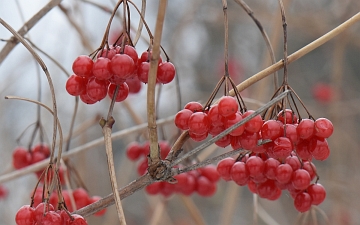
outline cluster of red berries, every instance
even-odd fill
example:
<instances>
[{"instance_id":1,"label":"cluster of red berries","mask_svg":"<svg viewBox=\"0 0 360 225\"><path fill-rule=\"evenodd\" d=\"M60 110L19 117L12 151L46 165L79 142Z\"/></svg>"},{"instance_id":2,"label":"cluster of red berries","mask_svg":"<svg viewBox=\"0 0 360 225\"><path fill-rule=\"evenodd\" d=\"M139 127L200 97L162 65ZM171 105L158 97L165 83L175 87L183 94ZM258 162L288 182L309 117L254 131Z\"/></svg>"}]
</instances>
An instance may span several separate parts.
<instances>
[{"instance_id":1,"label":"cluster of red berries","mask_svg":"<svg viewBox=\"0 0 360 225\"><path fill-rule=\"evenodd\" d=\"M260 196L269 200L277 200L281 195L283 190L287 190L294 199L294 205L297 210L301 212L308 211L312 205L318 205L323 202L326 196L326 192L323 186L318 183L311 184L311 182L316 176L316 167L312 162L308 161L300 162L299 158L295 155L287 156L283 163L277 159L268 156L264 153L257 155L253 153L251 155L247 155L238 161L232 158L226 158L219 162L217 166L217 171L224 180L228 181L232 180L237 184L241 186L247 185L250 191Z\"/></svg>"},{"instance_id":2,"label":"cluster of red berries","mask_svg":"<svg viewBox=\"0 0 360 225\"><path fill-rule=\"evenodd\" d=\"M202 168L184 173L179 174L173 177L178 181L176 183L160 182L153 183L149 185L144 190L150 195L162 194L163 196L167 197L173 194L182 194L188 196L195 193L203 197L209 197L215 194L217 189L217 185L216 185L220 178L215 166L209 165Z\"/></svg>"},{"instance_id":3,"label":"cluster of red berries","mask_svg":"<svg viewBox=\"0 0 360 225\"><path fill-rule=\"evenodd\" d=\"M76 207L76 209L79 209L84 207L95 202L96 202L102 198L98 196L89 196L88 192L85 189L81 188L77 188L72 191L72 193ZM43 193L43 189L41 188L37 188L35 192L33 206L36 207L41 204L42 204L43 200L42 197ZM73 209L70 198L70 194L67 190L63 190L62 193L63 198L69 212L73 212L75 209ZM50 196L49 200L49 204L54 205L54 206L58 205L58 197L57 192L54 191ZM101 216L105 214L106 210L107 209L104 209L93 215L97 216Z\"/></svg>"},{"instance_id":4,"label":"cluster of red berries","mask_svg":"<svg viewBox=\"0 0 360 225\"><path fill-rule=\"evenodd\" d=\"M215 166L208 166L192 171L180 174L175 176L177 183L173 184L166 182L156 182L149 185L145 188L146 192L151 195L161 194L166 197L176 193L180 193L186 195L190 195L195 192L202 196L212 196L216 191L216 184L220 177L217 172ZM143 175L147 171L148 165L148 161L147 156L149 153L149 142L147 141L142 145L137 142L133 142L128 145L126 151L127 156L130 160L135 161L140 159L137 170L139 175ZM167 141L161 141L159 142L161 157L163 159L165 159L169 152L171 148Z\"/></svg>"},{"instance_id":5,"label":"cluster of red berries","mask_svg":"<svg viewBox=\"0 0 360 225\"><path fill-rule=\"evenodd\" d=\"M50 155L50 150L48 146L45 144L41 143L36 145L29 150L23 147L16 147L14 151L12 156L13 160L13 167L16 169L20 169L48 158Z\"/></svg>"},{"instance_id":6,"label":"cluster of red berries","mask_svg":"<svg viewBox=\"0 0 360 225\"><path fill-rule=\"evenodd\" d=\"M139 58L138 55L134 47L126 44L123 49L119 46L101 50L94 61L89 56L83 55L76 58L72 65L73 75L69 77L66 83L66 89L69 94L75 96L80 96L80 98L84 103L93 104L105 98L107 94L111 99L115 92L116 87L120 86L116 98L116 103L126 99L129 93L136 93L140 91L141 87L141 82L146 83L148 82L148 74L150 66L149 62L151 53L150 51L143 52ZM157 75L157 82L164 84L171 82L175 75L175 66L170 62L162 62L161 57L159 60Z\"/></svg>"},{"instance_id":7,"label":"cluster of red berries","mask_svg":"<svg viewBox=\"0 0 360 225\"><path fill-rule=\"evenodd\" d=\"M17 225L86 225L88 224L85 219L81 216L77 214L72 214L71 216L64 210L55 210L52 204L46 203L40 203L37 207L33 207L29 205L25 205L20 208L17 213L15 217L15 221Z\"/></svg>"}]
</instances>

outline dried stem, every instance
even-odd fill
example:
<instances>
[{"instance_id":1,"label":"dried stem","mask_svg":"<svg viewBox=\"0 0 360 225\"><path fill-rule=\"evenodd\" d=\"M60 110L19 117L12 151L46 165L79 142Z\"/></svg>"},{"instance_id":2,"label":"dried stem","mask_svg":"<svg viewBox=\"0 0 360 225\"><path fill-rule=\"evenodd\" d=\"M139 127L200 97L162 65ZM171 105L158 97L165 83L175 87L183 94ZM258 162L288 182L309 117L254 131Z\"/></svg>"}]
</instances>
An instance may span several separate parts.
<instances>
[{"instance_id":1,"label":"dried stem","mask_svg":"<svg viewBox=\"0 0 360 225\"><path fill-rule=\"evenodd\" d=\"M56 139L57 131L57 123L58 119L57 114L57 108L55 94L54 85L53 85L51 77L47 68L45 64L41 58L34 50L18 32L17 32L8 24L2 19L0 17L0 23L7 29L24 45L33 56L42 68L47 78L51 94L53 105L53 110L52 108L54 120L53 123L53 135L51 152L50 159L50 163L53 163L53 159L55 150ZM59 149L60 155L61 153L61 149Z\"/></svg>"},{"instance_id":2,"label":"dried stem","mask_svg":"<svg viewBox=\"0 0 360 225\"><path fill-rule=\"evenodd\" d=\"M295 61L317 48L333 38L344 31L357 22L360 21L360 13L358 13L340 25L319 38L287 57L287 63L289 64ZM275 72L279 70L284 67L284 63L282 60L252 76L237 86L237 88L240 92L258 81ZM234 96L234 90L231 90L229 94Z\"/></svg>"},{"instance_id":3,"label":"dried stem","mask_svg":"<svg viewBox=\"0 0 360 225\"><path fill-rule=\"evenodd\" d=\"M155 163L160 161L160 152L158 146L157 126L156 121L156 109L155 92L156 78L159 56L160 58L160 46L163 27L167 3L167 0L160 0L158 10L157 20L155 30L154 36L153 47L150 62L149 76L148 80L147 97L147 109L148 127L150 146L150 158L149 163Z\"/></svg>"},{"instance_id":4,"label":"dried stem","mask_svg":"<svg viewBox=\"0 0 360 225\"><path fill-rule=\"evenodd\" d=\"M280 9L281 13L283 29L284 40L283 51L284 58L282 59L284 60L283 67L284 75L283 80L283 84L287 85L288 83L287 66L288 62L286 61L288 60L287 53L287 25L286 20L285 11L284 7L283 2L282 0L279 0Z\"/></svg>"},{"instance_id":5,"label":"dried stem","mask_svg":"<svg viewBox=\"0 0 360 225\"><path fill-rule=\"evenodd\" d=\"M30 19L19 29L17 33L21 36L23 36L30 30L31 30L34 25L41 19L52 9L58 5L59 5L62 0L52 0L41 9ZM0 53L0 65L3 61L12 50L19 42L19 38L12 37L10 41L4 46Z\"/></svg>"},{"instance_id":6,"label":"dried stem","mask_svg":"<svg viewBox=\"0 0 360 225\"><path fill-rule=\"evenodd\" d=\"M224 54L225 72L225 76L229 76L228 63L228 50L229 34L228 22L227 5L227 0L222 0L223 9L224 17Z\"/></svg>"},{"instance_id":7,"label":"dried stem","mask_svg":"<svg viewBox=\"0 0 360 225\"><path fill-rule=\"evenodd\" d=\"M135 36L133 40L133 43L135 47L137 43L141 36L142 31L144 23L142 19L140 19L139 22L137 31ZM140 16L141 14L141 18L145 18L146 6L146 0L142 0L141 11Z\"/></svg>"}]
</instances>

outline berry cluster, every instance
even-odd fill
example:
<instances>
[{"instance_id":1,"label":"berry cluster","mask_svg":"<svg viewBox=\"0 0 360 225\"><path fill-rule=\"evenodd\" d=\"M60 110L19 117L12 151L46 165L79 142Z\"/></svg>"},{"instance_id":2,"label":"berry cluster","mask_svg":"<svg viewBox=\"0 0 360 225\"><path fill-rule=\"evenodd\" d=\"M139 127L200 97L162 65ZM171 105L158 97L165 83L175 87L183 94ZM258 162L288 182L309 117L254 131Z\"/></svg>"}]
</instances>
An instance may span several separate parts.
<instances>
[{"instance_id":1,"label":"berry cluster","mask_svg":"<svg viewBox=\"0 0 360 225\"><path fill-rule=\"evenodd\" d=\"M324 201L326 194L324 187L318 183L311 184L311 181L316 177L316 167L312 162L308 161L300 162L299 158L292 155L287 157L284 161L284 163L274 158L270 157L263 153L258 156L252 152L251 156L247 155L238 161L232 158L226 158L219 162L217 166L217 171L224 180L228 181L232 180L237 184L241 186L247 185L250 191L264 198L271 200L276 200L280 197L283 190L287 190L294 199L294 205L297 210L301 212L308 211L312 205L318 205Z\"/></svg>"},{"instance_id":2,"label":"berry cluster","mask_svg":"<svg viewBox=\"0 0 360 225\"><path fill-rule=\"evenodd\" d=\"M136 93L140 91L141 87L141 82L146 83L148 82L148 74L150 65L149 61L151 52L146 51L139 57L134 47L126 44L123 49L119 46L101 50L94 61L89 56L83 55L77 57L73 63L72 67L74 74L68 78L66 85L66 89L69 94L75 96L80 96L80 98L84 103L93 104L105 98L107 94L111 98L112 98L118 85L119 89L116 98L116 102L120 102L126 99L129 93ZM175 66L170 62L160 60L159 61L157 75L157 82L165 84L171 82L175 75Z\"/></svg>"},{"instance_id":3,"label":"berry cluster","mask_svg":"<svg viewBox=\"0 0 360 225\"><path fill-rule=\"evenodd\" d=\"M148 185L145 189L146 192L151 195L161 194L166 197L176 193L180 193L186 195L190 195L195 192L202 196L212 196L216 191L216 184L220 177L217 172L215 166L208 166L192 171L180 174L175 176L177 183L173 184L166 182L158 182ZM139 142L131 142L127 147L126 152L127 156L130 160L134 161L141 159L137 170L139 175L143 175L147 171L148 165L148 161L147 156L149 153L149 142L145 142L142 146ZM161 157L163 159L165 159L169 152L171 148L167 141L161 141L159 142Z\"/></svg>"},{"instance_id":4,"label":"berry cluster","mask_svg":"<svg viewBox=\"0 0 360 225\"><path fill-rule=\"evenodd\" d=\"M32 207L29 205L25 205L20 208L17 213L15 217L15 221L17 225L86 225L88 224L85 219L81 216L77 214L72 214L71 216L64 210L55 210L52 204L46 203L41 203L36 207Z\"/></svg>"},{"instance_id":5,"label":"berry cluster","mask_svg":"<svg viewBox=\"0 0 360 225\"><path fill-rule=\"evenodd\" d=\"M147 186L144 190L150 195L161 194L166 197L176 193L181 194L188 196L194 193L196 193L203 197L208 197L212 196L216 193L217 187L216 185L220 178L215 166L209 165L202 168L184 173L179 174L173 177L177 180L177 183L173 184L166 182L159 182L153 183Z\"/></svg>"},{"instance_id":6,"label":"berry cluster","mask_svg":"<svg viewBox=\"0 0 360 225\"><path fill-rule=\"evenodd\" d=\"M89 196L88 192L85 189L81 188L77 188L72 191L72 193L75 203L77 209L80 209L101 199L101 197L97 196ZM43 194L43 189L41 188L37 188L35 192L33 206L36 207L42 204L43 200L42 196ZM63 190L62 193L63 198L69 212L72 212L76 209L73 209L70 198L70 194L67 190ZM49 200L49 204L56 206L58 205L58 197L57 192L54 191L50 196ZM101 216L105 214L106 210L107 209L104 209L93 215L97 216Z\"/></svg>"},{"instance_id":7,"label":"berry cluster","mask_svg":"<svg viewBox=\"0 0 360 225\"><path fill-rule=\"evenodd\" d=\"M45 144L41 143L34 146L34 147L29 150L23 147L19 147L15 148L15 149L12 156L13 160L13 167L16 169L20 169L48 158L50 155L50 150L48 146Z\"/></svg>"}]
</instances>

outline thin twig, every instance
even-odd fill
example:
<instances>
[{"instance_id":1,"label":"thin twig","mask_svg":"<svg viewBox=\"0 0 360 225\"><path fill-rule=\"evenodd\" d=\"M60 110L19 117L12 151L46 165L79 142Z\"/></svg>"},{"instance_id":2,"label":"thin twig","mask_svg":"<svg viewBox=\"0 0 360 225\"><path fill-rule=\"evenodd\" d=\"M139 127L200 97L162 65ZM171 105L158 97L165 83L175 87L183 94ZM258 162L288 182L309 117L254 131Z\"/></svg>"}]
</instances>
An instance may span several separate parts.
<instances>
[{"instance_id":1,"label":"thin twig","mask_svg":"<svg viewBox=\"0 0 360 225\"><path fill-rule=\"evenodd\" d=\"M280 10L282 19L283 31L284 44L283 45L283 51L284 59L283 57L284 63L283 67L284 75L283 80L283 84L287 85L288 83L287 66L288 62L286 61L288 60L287 53L287 27L285 11L284 7L283 2L282 0L279 0Z\"/></svg>"}]
</instances>

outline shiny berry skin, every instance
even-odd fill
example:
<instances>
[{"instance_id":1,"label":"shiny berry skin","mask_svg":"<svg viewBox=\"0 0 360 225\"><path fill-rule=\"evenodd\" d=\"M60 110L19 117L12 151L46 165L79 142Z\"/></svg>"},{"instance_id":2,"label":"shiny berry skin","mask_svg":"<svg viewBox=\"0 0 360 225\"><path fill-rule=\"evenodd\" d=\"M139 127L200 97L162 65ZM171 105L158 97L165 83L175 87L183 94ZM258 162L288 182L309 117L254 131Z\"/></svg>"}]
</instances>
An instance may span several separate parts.
<instances>
[{"instance_id":1,"label":"shiny berry skin","mask_svg":"<svg viewBox=\"0 0 360 225\"><path fill-rule=\"evenodd\" d=\"M278 188L273 180L272 180L269 179L264 182L259 184L257 187L257 191L259 196L263 198L267 198L271 197L274 193L276 193Z\"/></svg>"},{"instance_id":2,"label":"shiny berry skin","mask_svg":"<svg viewBox=\"0 0 360 225\"><path fill-rule=\"evenodd\" d=\"M229 145L230 145L231 141L231 137L229 134L225 136L216 141L215 143L217 146L225 148L226 147Z\"/></svg>"},{"instance_id":3,"label":"shiny berry skin","mask_svg":"<svg viewBox=\"0 0 360 225\"><path fill-rule=\"evenodd\" d=\"M120 85L125 82L126 82L126 80L121 78L117 76L113 76L107 80L109 81L109 82L113 84Z\"/></svg>"},{"instance_id":4,"label":"shiny berry skin","mask_svg":"<svg viewBox=\"0 0 360 225\"><path fill-rule=\"evenodd\" d=\"M273 155L274 153L275 158L285 158L289 156L293 149L293 145L290 139L286 137L278 137L272 142L274 143L272 151Z\"/></svg>"},{"instance_id":5,"label":"shiny berry skin","mask_svg":"<svg viewBox=\"0 0 360 225\"><path fill-rule=\"evenodd\" d=\"M128 85L125 83L123 83L119 85L119 87L115 100L116 102L120 102L125 100L128 97L129 91ZM110 98L111 100L114 95L116 88L117 85L113 84L110 84L108 90L108 95Z\"/></svg>"},{"instance_id":6,"label":"shiny berry skin","mask_svg":"<svg viewBox=\"0 0 360 225\"><path fill-rule=\"evenodd\" d=\"M86 220L81 216L77 214L72 214L72 216L74 220L71 221L71 219L69 225L86 225L88 224Z\"/></svg>"},{"instance_id":7,"label":"shiny berry skin","mask_svg":"<svg viewBox=\"0 0 360 225\"><path fill-rule=\"evenodd\" d=\"M292 183L295 189L300 190L305 190L310 185L311 179L309 174L306 170L302 169L298 169L293 172L292 179Z\"/></svg>"},{"instance_id":8,"label":"shiny berry skin","mask_svg":"<svg viewBox=\"0 0 360 225\"><path fill-rule=\"evenodd\" d=\"M235 183L241 186L245 186L249 180L250 176L249 175L249 171L248 171L244 162L235 162L231 168L230 172L231 178Z\"/></svg>"},{"instance_id":9,"label":"shiny berry skin","mask_svg":"<svg viewBox=\"0 0 360 225\"><path fill-rule=\"evenodd\" d=\"M148 83L148 77L150 66L149 62L143 62L139 64L138 67L137 73L138 79L142 82L146 84Z\"/></svg>"},{"instance_id":10,"label":"shiny berry skin","mask_svg":"<svg viewBox=\"0 0 360 225\"><path fill-rule=\"evenodd\" d=\"M126 54L132 58L134 62L135 65L137 65L138 61L138 55L136 50L133 46L127 45L125 45L124 54Z\"/></svg>"},{"instance_id":11,"label":"shiny berry skin","mask_svg":"<svg viewBox=\"0 0 360 225\"><path fill-rule=\"evenodd\" d=\"M277 116L277 120L281 121L284 124L294 124L297 123L298 119L295 113L290 109L285 109L285 113L283 110L279 112ZM285 122L285 116L286 118L286 123Z\"/></svg>"},{"instance_id":12,"label":"shiny berry skin","mask_svg":"<svg viewBox=\"0 0 360 225\"><path fill-rule=\"evenodd\" d=\"M207 113L212 125L215 126L223 126L224 124L222 120L223 117L219 114L218 110L218 106L217 104L212 106L211 107L208 113Z\"/></svg>"},{"instance_id":13,"label":"shiny berry skin","mask_svg":"<svg viewBox=\"0 0 360 225\"><path fill-rule=\"evenodd\" d=\"M232 116L227 117L227 119L224 125L225 125L225 129L227 129L234 125L242 120L242 117L240 113L236 113ZM229 133L232 136L239 136L243 134L245 129L245 126L243 125L241 125L234 130Z\"/></svg>"},{"instance_id":14,"label":"shiny berry skin","mask_svg":"<svg viewBox=\"0 0 360 225\"><path fill-rule=\"evenodd\" d=\"M238 104L234 97L228 96L224 96L222 97L221 97L218 103L218 111L221 116L226 117L233 115L238 111Z\"/></svg>"},{"instance_id":15,"label":"shiny berry skin","mask_svg":"<svg viewBox=\"0 0 360 225\"><path fill-rule=\"evenodd\" d=\"M300 139L295 148L298 156L300 158L303 160L311 160L312 158L312 156L310 152L311 145L310 147L310 142L311 141L307 140Z\"/></svg>"},{"instance_id":16,"label":"shiny berry skin","mask_svg":"<svg viewBox=\"0 0 360 225\"><path fill-rule=\"evenodd\" d=\"M263 123L261 130L262 139L265 140L267 139L274 140L279 137L283 135L283 129L278 121L274 120L269 120Z\"/></svg>"},{"instance_id":17,"label":"shiny berry skin","mask_svg":"<svg viewBox=\"0 0 360 225\"><path fill-rule=\"evenodd\" d=\"M265 165L264 160L257 156L250 156L246 161L246 167L249 172L249 176L253 177L257 177L262 175L264 171Z\"/></svg>"},{"instance_id":18,"label":"shiny berry skin","mask_svg":"<svg viewBox=\"0 0 360 225\"><path fill-rule=\"evenodd\" d=\"M285 132L285 136L290 139L294 146L295 145L298 143L298 137L296 129L296 125L292 124L286 124L284 127Z\"/></svg>"},{"instance_id":19,"label":"shiny berry skin","mask_svg":"<svg viewBox=\"0 0 360 225\"><path fill-rule=\"evenodd\" d=\"M193 141L200 142L206 139L208 135L208 133L200 134L196 134L190 131L189 130L189 135L190 137Z\"/></svg>"},{"instance_id":20,"label":"shiny berry skin","mask_svg":"<svg viewBox=\"0 0 360 225\"><path fill-rule=\"evenodd\" d=\"M169 83L174 79L175 75L175 66L170 62L164 62L160 64L159 64L157 72L157 81L163 84L165 84Z\"/></svg>"},{"instance_id":21,"label":"shiny berry skin","mask_svg":"<svg viewBox=\"0 0 360 225\"><path fill-rule=\"evenodd\" d=\"M192 101L193 102L188 102L184 107L184 109L187 109L193 112L201 112L203 111L203 107L201 103Z\"/></svg>"},{"instance_id":22,"label":"shiny berry skin","mask_svg":"<svg viewBox=\"0 0 360 225\"><path fill-rule=\"evenodd\" d=\"M90 98L87 94L86 92L85 94L81 94L80 97L81 101L87 104L93 104L97 102L97 101Z\"/></svg>"},{"instance_id":23,"label":"shiny berry skin","mask_svg":"<svg viewBox=\"0 0 360 225\"><path fill-rule=\"evenodd\" d=\"M245 131L240 137L240 143L241 145L244 149L251 150L257 147L257 144L260 137L259 133L252 133Z\"/></svg>"},{"instance_id":24,"label":"shiny berry skin","mask_svg":"<svg viewBox=\"0 0 360 225\"><path fill-rule=\"evenodd\" d=\"M301 164L297 156L288 156L285 160L285 162L291 166L294 171L298 170L299 168L300 170Z\"/></svg>"},{"instance_id":25,"label":"shiny berry skin","mask_svg":"<svg viewBox=\"0 0 360 225\"><path fill-rule=\"evenodd\" d=\"M325 200L326 196L326 191L324 187L321 184L317 183L315 184L310 185L307 189L308 194L311 196L312 200L312 204L314 205L318 205L322 203Z\"/></svg>"},{"instance_id":26,"label":"shiny berry skin","mask_svg":"<svg viewBox=\"0 0 360 225\"><path fill-rule=\"evenodd\" d=\"M107 93L108 84L107 81L94 78L90 78L87 84L86 88L86 92L89 98L93 100L94 101L99 101L105 98Z\"/></svg>"},{"instance_id":27,"label":"shiny berry skin","mask_svg":"<svg viewBox=\"0 0 360 225\"><path fill-rule=\"evenodd\" d=\"M111 60L111 70L114 75L122 79L126 79L131 78L134 73L135 67L134 61L133 60L129 55L125 54L116 54Z\"/></svg>"},{"instance_id":28,"label":"shiny berry skin","mask_svg":"<svg viewBox=\"0 0 360 225\"><path fill-rule=\"evenodd\" d=\"M188 121L189 131L190 131L195 134L200 135L204 134L208 132L210 128L210 121L205 113L201 112L194 112L190 117Z\"/></svg>"},{"instance_id":29,"label":"shiny berry skin","mask_svg":"<svg viewBox=\"0 0 360 225\"><path fill-rule=\"evenodd\" d=\"M14 168L16 169L20 169L25 167L31 164L32 156L31 158L31 153L26 149L22 147L17 147L14 151L12 155L13 160L12 160Z\"/></svg>"},{"instance_id":30,"label":"shiny berry skin","mask_svg":"<svg viewBox=\"0 0 360 225\"><path fill-rule=\"evenodd\" d=\"M77 75L71 75L68 79L65 87L68 93L73 96L78 96L86 91L86 87L87 81L84 77L81 77Z\"/></svg>"},{"instance_id":31,"label":"shiny berry skin","mask_svg":"<svg viewBox=\"0 0 360 225\"><path fill-rule=\"evenodd\" d=\"M149 62L151 59L151 55L152 51L146 51L142 53L140 57L138 62ZM162 63L162 59L160 55L159 58L158 64Z\"/></svg>"},{"instance_id":32,"label":"shiny berry skin","mask_svg":"<svg viewBox=\"0 0 360 225\"><path fill-rule=\"evenodd\" d=\"M325 118L319 118L314 122L315 130L315 135L318 137L323 138L327 138L331 136L334 130L333 125L331 121Z\"/></svg>"},{"instance_id":33,"label":"shiny berry skin","mask_svg":"<svg viewBox=\"0 0 360 225\"><path fill-rule=\"evenodd\" d=\"M31 207L29 206L31 205L24 205L18 210L15 217L15 221L17 225L34 225L36 221L35 222L34 211L35 209Z\"/></svg>"},{"instance_id":34,"label":"shiny berry skin","mask_svg":"<svg viewBox=\"0 0 360 225\"><path fill-rule=\"evenodd\" d=\"M133 78L127 79L126 82L129 88L129 93L134 94L139 93L141 89L142 85L141 86L141 81L139 80L137 76L136 76Z\"/></svg>"},{"instance_id":35,"label":"shiny berry skin","mask_svg":"<svg viewBox=\"0 0 360 225\"><path fill-rule=\"evenodd\" d=\"M102 80L106 80L110 79L113 75L111 71L111 60L107 58L101 57L99 57L94 63L92 71L93 71L93 74L97 79Z\"/></svg>"},{"instance_id":36,"label":"shiny berry skin","mask_svg":"<svg viewBox=\"0 0 360 225\"><path fill-rule=\"evenodd\" d=\"M294 205L296 209L300 212L305 212L309 210L311 208L312 202L311 196L307 193L306 192L302 192L298 194L297 194L294 200Z\"/></svg>"},{"instance_id":37,"label":"shiny berry skin","mask_svg":"<svg viewBox=\"0 0 360 225\"><path fill-rule=\"evenodd\" d=\"M316 167L312 162L306 161L304 162L303 163L303 169L305 169L309 174L312 181L316 176Z\"/></svg>"},{"instance_id":38,"label":"shiny berry skin","mask_svg":"<svg viewBox=\"0 0 360 225\"><path fill-rule=\"evenodd\" d=\"M264 174L268 179L275 180L276 178L276 170L280 163L279 161L273 158L268 158L265 162Z\"/></svg>"},{"instance_id":39,"label":"shiny berry skin","mask_svg":"<svg viewBox=\"0 0 360 225\"><path fill-rule=\"evenodd\" d=\"M322 138L313 138L310 143L311 147L310 147L309 151L313 157L317 160L323 161L327 159L328 158L330 154L330 150L326 139Z\"/></svg>"},{"instance_id":40,"label":"shiny berry skin","mask_svg":"<svg viewBox=\"0 0 360 225\"><path fill-rule=\"evenodd\" d=\"M54 211L54 209L53 205L42 202L38 205L37 206L34 211L34 216L36 221L41 221L42 217L44 216L44 212L46 213L50 211Z\"/></svg>"},{"instance_id":41,"label":"shiny berry skin","mask_svg":"<svg viewBox=\"0 0 360 225\"><path fill-rule=\"evenodd\" d=\"M92 68L94 63L90 57L86 55L79 55L74 61L72 67L73 72L77 75L82 77L86 77L88 78L92 76Z\"/></svg>"},{"instance_id":42,"label":"shiny berry skin","mask_svg":"<svg viewBox=\"0 0 360 225\"><path fill-rule=\"evenodd\" d=\"M217 168L217 172L219 173L220 177L227 181L231 180L231 169L235 162L235 159L231 158L225 158L218 163Z\"/></svg>"},{"instance_id":43,"label":"shiny berry skin","mask_svg":"<svg viewBox=\"0 0 360 225\"><path fill-rule=\"evenodd\" d=\"M187 109L182 109L184 110L179 111L175 116L174 122L177 127L182 130L185 130L189 129L188 122L190 117L193 113L193 112Z\"/></svg>"},{"instance_id":44,"label":"shiny berry skin","mask_svg":"<svg viewBox=\"0 0 360 225\"><path fill-rule=\"evenodd\" d=\"M293 172L293 171L292 167L288 164L284 163L286 164L281 164L276 168L275 177L278 182L284 184L289 183L287 182L291 181L292 176Z\"/></svg>"},{"instance_id":45,"label":"shiny berry skin","mask_svg":"<svg viewBox=\"0 0 360 225\"><path fill-rule=\"evenodd\" d=\"M297 131L298 137L302 139L307 139L311 138L314 134L315 132L314 121L310 119L302 119L298 125L296 129Z\"/></svg>"},{"instance_id":46,"label":"shiny berry skin","mask_svg":"<svg viewBox=\"0 0 360 225\"><path fill-rule=\"evenodd\" d=\"M258 115L256 116L246 123L245 124L245 130L251 133L255 133L260 131L263 124L263 121L260 115ZM254 113L254 110L249 110L243 114L243 119L244 119Z\"/></svg>"}]
</instances>

